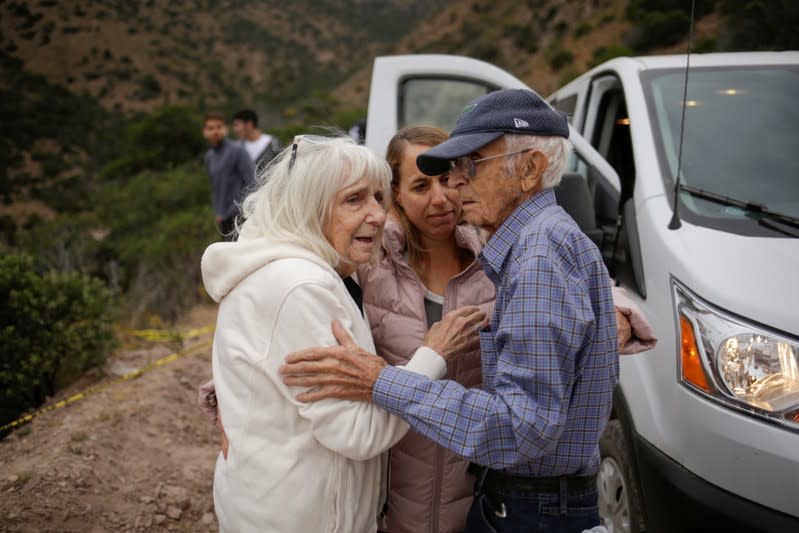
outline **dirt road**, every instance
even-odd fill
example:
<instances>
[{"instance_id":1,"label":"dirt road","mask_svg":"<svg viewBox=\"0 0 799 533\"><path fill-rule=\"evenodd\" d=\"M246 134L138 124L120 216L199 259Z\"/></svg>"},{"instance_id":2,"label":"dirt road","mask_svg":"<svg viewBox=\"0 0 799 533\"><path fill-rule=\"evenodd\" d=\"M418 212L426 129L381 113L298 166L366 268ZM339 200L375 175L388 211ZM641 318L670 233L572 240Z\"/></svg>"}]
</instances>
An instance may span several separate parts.
<instances>
[{"instance_id":1,"label":"dirt road","mask_svg":"<svg viewBox=\"0 0 799 533\"><path fill-rule=\"evenodd\" d=\"M120 382L67 407L44 414L0 442L0 532L43 532L216 531L212 494L212 472L218 449L216 431L196 407L196 386L210 377L210 347L199 351L131 380ZM150 343L118 351L107 363L105 381L146 365L175 351L177 344ZM204 306L193 310L176 329L183 330L215 323L216 307ZM97 382L87 379L58 395L64 397ZM210 335L184 342L186 346L209 340Z\"/></svg>"}]
</instances>

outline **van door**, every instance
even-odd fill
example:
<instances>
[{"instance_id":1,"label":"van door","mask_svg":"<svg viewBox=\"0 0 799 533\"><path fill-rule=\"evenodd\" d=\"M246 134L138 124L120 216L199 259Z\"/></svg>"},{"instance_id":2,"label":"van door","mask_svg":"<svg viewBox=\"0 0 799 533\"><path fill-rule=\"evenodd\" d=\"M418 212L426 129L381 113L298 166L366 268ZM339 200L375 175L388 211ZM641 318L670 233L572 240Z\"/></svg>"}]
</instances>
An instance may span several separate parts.
<instances>
[{"instance_id":1,"label":"van door","mask_svg":"<svg viewBox=\"0 0 799 533\"><path fill-rule=\"evenodd\" d=\"M613 168L619 177L619 183L610 183L597 174L588 173L587 179L594 206L597 224L603 235L601 250L610 274L623 285L634 288L642 297L646 297L643 267L635 213L635 206L632 200L636 177L636 172L630 128L630 121L621 80L615 73L606 71L590 79L587 85L587 97L579 117L580 132ZM565 98L561 90L554 97Z\"/></svg>"}]
</instances>

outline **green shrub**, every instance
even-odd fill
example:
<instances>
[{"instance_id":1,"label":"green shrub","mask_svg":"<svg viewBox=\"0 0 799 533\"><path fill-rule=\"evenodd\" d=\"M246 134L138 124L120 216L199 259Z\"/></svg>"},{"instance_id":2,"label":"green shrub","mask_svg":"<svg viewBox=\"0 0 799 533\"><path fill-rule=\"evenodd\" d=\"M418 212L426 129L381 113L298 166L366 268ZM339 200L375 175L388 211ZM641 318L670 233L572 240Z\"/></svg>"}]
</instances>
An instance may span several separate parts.
<instances>
[{"instance_id":1,"label":"green shrub","mask_svg":"<svg viewBox=\"0 0 799 533\"><path fill-rule=\"evenodd\" d=\"M538 37L534 29L532 24L513 24L506 26L503 33L510 37L514 46L528 53L533 54L537 52L538 48Z\"/></svg>"},{"instance_id":2,"label":"green shrub","mask_svg":"<svg viewBox=\"0 0 799 533\"><path fill-rule=\"evenodd\" d=\"M547 53L547 60L551 68L555 71L559 71L564 67L572 63L574 58L573 54L567 50L560 48L552 48Z\"/></svg>"},{"instance_id":3,"label":"green shrub","mask_svg":"<svg viewBox=\"0 0 799 533\"><path fill-rule=\"evenodd\" d=\"M664 12L658 11L645 13L630 34L629 41L631 48L637 52L645 52L660 47L670 46L689 36L690 18L685 12L678 10Z\"/></svg>"},{"instance_id":4,"label":"green shrub","mask_svg":"<svg viewBox=\"0 0 799 533\"><path fill-rule=\"evenodd\" d=\"M613 45L615 46L603 47L599 47L593 51L593 59L589 66L593 67L616 57L629 56L633 55L633 51L629 47Z\"/></svg>"},{"instance_id":5,"label":"green shrub","mask_svg":"<svg viewBox=\"0 0 799 533\"><path fill-rule=\"evenodd\" d=\"M569 26L567 21L561 20L555 24L554 29L555 35L558 37L562 37L567 31Z\"/></svg>"},{"instance_id":6,"label":"green shrub","mask_svg":"<svg viewBox=\"0 0 799 533\"><path fill-rule=\"evenodd\" d=\"M46 269L63 272L73 272L102 277L106 267L101 258L103 254L103 243L92 238L91 231L99 225L88 216L77 214L62 214L51 220L39 220L28 227L25 234L17 237L19 249L37 258L37 264Z\"/></svg>"},{"instance_id":7,"label":"green shrub","mask_svg":"<svg viewBox=\"0 0 799 533\"><path fill-rule=\"evenodd\" d=\"M202 137L202 117L199 111L190 106L180 105L164 105L134 122L128 127L125 139L125 155L110 162L102 171L103 178L129 177L145 170L160 170L169 168L198 158L207 144Z\"/></svg>"},{"instance_id":8,"label":"green shrub","mask_svg":"<svg viewBox=\"0 0 799 533\"><path fill-rule=\"evenodd\" d=\"M626 11L627 18L632 21L638 20L647 13L660 12L677 11L681 10L685 12L686 16L690 14L691 3L684 0L631 0L627 6ZM699 18L713 11L716 0L696 0L695 5L695 16ZM750 2L748 0L743 1Z\"/></svg>"},{"instance_id":9,"label":"green shrub","mask_svg":"<svg viewBox=\"0 0 799 533\"><path fill-rule=\"evenodd\" d=\"M139 99L144 101L153 99L160 96L162 89L161 85L157 78L151 74L147 74L138 80L139 86L136 94Z\"/></svg>"},{"instance_id":10,"label":"green shrub","mask_svg":"<svg viewBox=\"0 0 799 533\"><path fill-rule=\"evenodd\" d=\"M574 38L579 38L591 32L593 28L590 23L585 22L578 25L575 29L573 33Z\"/></svg>"},{"instance_id":11,"label":"green shrub","mask_svg":"<svg viewBox=\"0 0 799 533\"><path fill-rule=\"evenodd\" d=\"M118 261L120 266L120 285L126 294L125 301L131 320L136 321L148 313L155 313L167 320L172 320L187 306L197 302L201 296L199 264L202 253L208 244L219 239L215 229L210 203L210 189L207 174L200 164L192 163L161 172L143 172L123 182L109 184L98 194L98 215L100 221L110 232L103 242L108 248L108 253Z\"/></svg>"},{"instance_id":12,"label":"green shrub","mask_svg":"<svg viewBox=\"0 0 799 533\"><path fill-rule=\"evenodd\" d=\"M9 420L24 410L41 404L48 397L80 375L83 371L102 364L114 343L112 301L111 295L100 280L74 273L37 272L31 257L23 254L4 254L0 259L0 350L3 356L0 362L0 422Z\"/></svg>"},{"instance_id":13,"label":"green shrub","mask_svg":"<svg viewBox=\"0 0 799 533\"><path fill-rule=\"evenodd\" d=\"M716 38L711 37L709 38L699 39L695 44L692 51L696 53L708 53L715 52L718 48L718 42Z\"/></svg>"},{"instance_id":14,"label":"green shrub","mask_svg":"<svg viewBox=\"0 0 799 533\"><path fill-rule=\"evenodd\" d=\"M16 242L17 226L16 221L13 217L6 215L0 215L0 250L2 250L2 246L5 245L13 246Z\"/></svg>"},{"instance_id":15,"label":"green shrub","mask_svg":"<svg viewBox=\"0 0 799 533\"><path fill-rule=\"evenodd\" d=\"M728 51L749 50L799 50L799 36L795 30L799 22L799 4L794 0L776 0L755 2L750 0L720 0L720 10L723 17L723 29L719 37L719 43L715 49Z\"/></svg>"}]
</instances>

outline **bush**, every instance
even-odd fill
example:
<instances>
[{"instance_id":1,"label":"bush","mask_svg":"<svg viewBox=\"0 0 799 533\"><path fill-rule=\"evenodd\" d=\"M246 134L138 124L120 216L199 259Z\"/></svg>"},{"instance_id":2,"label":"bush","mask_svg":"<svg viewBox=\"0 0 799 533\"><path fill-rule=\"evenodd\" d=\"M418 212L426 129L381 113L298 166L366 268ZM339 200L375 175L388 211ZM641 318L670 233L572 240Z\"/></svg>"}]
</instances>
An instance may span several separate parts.
<instances>
[{"instance_id":1,"label":"bush","mask_svg":"<svg viewBox=\"0 0 799 533\"><path fill-rule=\"evenodd\" d=\"M574 38L579 38L590 33L593 29L592 25L584 22L576 27L573 33Z\"/></svg>"},{"instance_id":2,"label":"bush","mask_svg":"<svg viewBox=\"0 0 799 533\"><path fill-rule=\"evenodd\" d=\"M102 175L106 178L128 177L145 170L162 170L196 159L207 146L202 136L202 117L199 111L190 106L178 105L165 105L132 123L128 128L126 136L126 151L124 156L109 163L103 170Z\"/></svg>"},{"instance_id":3,"label":"bush","mask_svg":"<svg viewBox=\"0 0 799 533\"><path fill-rule=\"evenodd\" d=\"M678 10L664 12L657 11L644 14L640 21L634 28L629 39L631 48L637 52L646 52L655 48L672 45L689 36L690 18L685 12Z\"/></svg>"},{"instance_id":4,"label":"bush","mask_svg":"<svg viewBox=\"0 0 799 533\"><path fill-rule=\"evenodd\" d=\"M512 24L505 27L503 34L510 37L514 46L522 50L531 54L535 54L538 50L538 37L531 24Z\"/></svg>"},{"instance_id":5,"label":"bush","mask_svg":"<svg viewBox=\"0 0 799 533\"><path fill-rule=\"evenodd\" d=\"M471 47L468 54L472 57L491 63L496 62L500 55L500 51L498 47L495 43L486 41L478 38Z\"/></svg>"},{"instance_id":6,"label":"bush","mask_svg":"<svg viewBox=\"0 0 799 533\"><path fill-rule=\"evenodd\" d=\"M683 0L630 0L626 10L627 18L632 21L636 21L647 13L658 12L665 12L679 10L683 10L686 15L690 14L691 3ZM697 0L695 3L695 17L700 18L713 11L716 0ZM750 0L743 0L747 2Z\"/></svg>"},{"instance_id":7,"label":"bush","mask_svg":"<svg viewBox=\"0 0 799 533\"><path fill-rule=\"evenodd\" d=\"M793 0L774 0L770 2L756 2L740 0L721 0L720 5L724 26L717 48L721 50L735 51L740 50L795 50L799 48L799 38L795 29L799 21L799 4Z\"/></svg>"},{"instance_id":8,"label":"bush","mask_svg":"<svg viewBox=\"0 0 799 533\"><path fill-rule=\"evenodd\" d=\"M75 214L66 214L62 213L52 220L35 220L26 230L24 234L17 237L19 249L35 257L39 266L45 269L63 272L72 272L93 276L102 277L107 267L102 261L104 243L91 238L91 232L98 225L90 216Z\"/></svg>"},{"instance_id":9,"label":"bush","mask_svg":"<svg viewBox=\"0 0 799 533\"><path fill-rule=\"evenodd\" d=\"M160 83L156 77L151 74L145 74L139 81L139 88L136 93L136 94L140 100L145 101L153 99L161 95L162 88Z\"/></svg>"},{"instance_id":10,"label":"bush","mask_svg":"<svg viewBox=\"0 0 799 533\"><path fill-rule=\"evenodd\" d=\"M693 52L698 53L708 53L715 52L718 47L718 42L716 38L711 37L698 40L693 48Z\"/></svg>"},{"instance_id":11,"label":"bush","mask_svg":"<svg viewBox=\"0 0 799 533\"><path fill-rule=\"evenodd\" d=\"M559 48L555 48L548 51L547 55L547 59L551 68L555 71L559 71L564 67L572 63L574 58L573 54L567 50Z\"/></svg>"},{"instance_id":12,"label":"bush","mask_svg":"<svg viewBox=\"0 0 799 533\"><path fill-rule=\"evenodd\" d=\"M102 364L114 343L112 301L111 295L100 280L74 273L37 272L31 257L23 254L4 254L0 259L0 333L0 402L0 423L9 421L23 411L41 404L47 398L79 376L85 370Z\"/></svg>"},{"instance_id":13,"label":"bush","mask_svg":"<svg viewBox=\"0 0 799 533\"><path fill-rule=\"evenodd\" d=\"M13 217L6 215L0 215L0 251L4 245L12 246L15 245L16 241L17 226L16 221Z\"/></svg>"},{"instance_id":14,"label":"bush","mask_svg":"<svg viewBox=\"0 0 799 533\"><path fill-rule=\"evenodd\" d=\"M589 66L593 67L617 57L629 56L633 55L633 51L631 49L624 46L617 46L604 47L599 47L593 51L593 59Z\"/></svg>"},{"instance_id":15,"label":"bush","mask_svg":"<svg viewBox=\"0 0 799 533\"><path fill-rule=\"evenodd\" d=\"M161 172L144 172L123 183L108 184L101 192L98 199L98 215L102 225L111 232L103 242L121 266L120 283L126 294L127 307L133 322L143 317L145 313L155 313L167 320L175 319L179 312L200 300L200 258L206 246L220 237L216 234L210 203L210 190L208 178L201 165L194 163Z\"/></svg>"}]
</instances>

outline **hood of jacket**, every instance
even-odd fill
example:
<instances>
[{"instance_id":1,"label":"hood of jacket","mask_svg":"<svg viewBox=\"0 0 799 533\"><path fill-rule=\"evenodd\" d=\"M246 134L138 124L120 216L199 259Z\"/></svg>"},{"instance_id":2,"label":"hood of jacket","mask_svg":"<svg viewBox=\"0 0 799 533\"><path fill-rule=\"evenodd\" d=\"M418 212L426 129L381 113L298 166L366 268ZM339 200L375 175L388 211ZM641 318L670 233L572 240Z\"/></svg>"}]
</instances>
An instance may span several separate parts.
<instances>
[{"instance_id":1,"label":"hood of jacket","mask_svg":"<svg viewBox=\"0 0 799 533\"><path fill-rule=\"evenodd\" d=\"M203 280L206 291L214 301L219 302L246 277L273 261L289 258L301 258L314 263L337 275L334 269L326 262L308 249L293 243L275 240L268 237L258 237L252 227L245 223L238 240L234 242L218 242L208 246L202 257L201 266Z\"/></svg>"}]
</instances>

